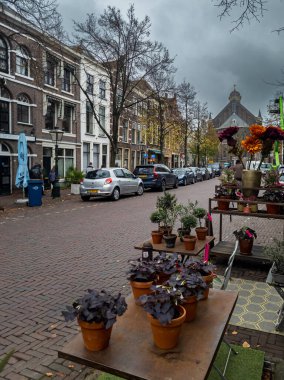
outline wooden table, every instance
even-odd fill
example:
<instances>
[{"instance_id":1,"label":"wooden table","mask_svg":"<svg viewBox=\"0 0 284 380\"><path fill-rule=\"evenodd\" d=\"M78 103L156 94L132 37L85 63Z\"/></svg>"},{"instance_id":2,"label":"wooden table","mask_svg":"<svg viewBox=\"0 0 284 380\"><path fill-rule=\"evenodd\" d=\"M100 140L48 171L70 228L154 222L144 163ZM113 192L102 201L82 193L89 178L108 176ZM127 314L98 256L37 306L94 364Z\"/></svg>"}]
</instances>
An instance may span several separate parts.
<instances>
[{"instance_id":1,"label":"wooden table","mask_svg":"<svg viewBox=\"0 0 284 380\"><path fill-rule=\"evenodd\" d=\"M195 249L190 251L185 249L184 244L180 239L179 236L177 239L174 248L167 248L165 244L166 243L157 244L153 244L152 240L149 240L143 243L138 244L134 246L135 249L144 250L145 250L144 244L151 243L153 247L152 251L160 252L175 253L179 254L182 256L195 256L199 255L200 252L202 252L206 244L207 243L211 243L216 238L213 236L208 236L207 235L206 240L197 240L196 242Z\"/></svg>"},{"instance_id":2,"label":"wooden table","mask_svg":"<svg viewBox=\"0 0 284 380\"><path fill-rule=\"evenodd\" d=\"M186 379L197 380L203 380L207 378L237 300L237 292L210 290L208 300L199 301L196 321L183 324L178 346L171 350L161 350L155 347L152 338L150 324L142 307L135 304L132 296L127 297L128 308L125 314L114 324L109 347L99 352L90 352L84 348L81 334L79 334L63 347L58 353L59 357L107 372L127 379L136 380L182 380Z\"/></svg>"}]
</instances>

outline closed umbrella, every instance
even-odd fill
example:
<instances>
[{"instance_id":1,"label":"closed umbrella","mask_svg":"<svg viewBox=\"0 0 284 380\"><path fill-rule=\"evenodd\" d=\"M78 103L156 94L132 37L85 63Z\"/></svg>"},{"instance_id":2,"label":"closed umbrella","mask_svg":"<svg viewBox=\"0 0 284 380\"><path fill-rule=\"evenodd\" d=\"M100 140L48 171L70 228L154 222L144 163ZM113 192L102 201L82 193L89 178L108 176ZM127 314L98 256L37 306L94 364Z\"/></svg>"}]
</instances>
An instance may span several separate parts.
<instances>
[{"instance_id":1,"label":"closed umbrella","mask_svg":"<svg viewBox=\"0 0 284 380\"><path fill-rule=\"evenodd\" d=\"M28 165L27 167L28 161L28 155L27 142L26 137L24 133L20 133L19 135L18 144L18 167L16 177L15 185L19 188L23 188L23 195L24 193L24 188L28 186L29 174Z\"/></svg>"}]
</instances>

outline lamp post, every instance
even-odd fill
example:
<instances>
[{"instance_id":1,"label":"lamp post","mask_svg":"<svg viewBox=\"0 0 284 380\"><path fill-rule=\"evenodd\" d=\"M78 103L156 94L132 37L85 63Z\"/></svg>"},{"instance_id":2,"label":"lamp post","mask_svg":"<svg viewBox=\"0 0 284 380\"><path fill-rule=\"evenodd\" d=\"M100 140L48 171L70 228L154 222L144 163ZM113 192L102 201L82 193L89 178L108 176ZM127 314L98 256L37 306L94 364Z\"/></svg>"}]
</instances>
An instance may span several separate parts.
<instances>
[{"instance_id":1,"label":"lamp post","mask_svg":"<svg viewBox=\"0 0 284 380\"><path fill-rule=\"evenodd\" d=\"M55 144L55 165L56 181L54 185L53 192L53 197L60 197L60 187L58 183L58 141L59 143L62 139L64 131L63 133L63 131L56 128L54 129L49 131L52 140Z\"/></svg>"}]
</instances>

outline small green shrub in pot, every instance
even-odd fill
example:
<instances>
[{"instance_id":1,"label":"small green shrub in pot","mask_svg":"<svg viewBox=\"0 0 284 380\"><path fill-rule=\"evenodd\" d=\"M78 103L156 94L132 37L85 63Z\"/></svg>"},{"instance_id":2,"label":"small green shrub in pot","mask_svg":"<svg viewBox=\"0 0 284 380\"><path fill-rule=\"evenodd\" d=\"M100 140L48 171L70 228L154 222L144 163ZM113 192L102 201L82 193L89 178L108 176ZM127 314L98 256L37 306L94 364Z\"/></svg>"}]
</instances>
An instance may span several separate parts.
<instances>
[{"instance_id":1,"label":"small green shrub in pot","mask_svg":"<svg viewBox=\"0 0 284 380\"><path fill-rule=\"evenodd\" d=\"M268 257L270 258L273 263L272 274L277 274L282 276L280 281L274 281L277 282L284 283L284 239L280 240L276 238L274 238L272 242L264 247L264 254Z\"/></svg>"},{"instance_id":2,"label":"small green shrub in pot","mask_svg":"<svg viewBox=\"0 0 284 380\"><path fill-rule=\"evenodd\" d=\"M80 184L80 183L84 177L84 173L80 170L77 169L73 167L69 167L69 169L67 170L65 179L67 183L72 184Z\"/></svg>"}]
</instances>

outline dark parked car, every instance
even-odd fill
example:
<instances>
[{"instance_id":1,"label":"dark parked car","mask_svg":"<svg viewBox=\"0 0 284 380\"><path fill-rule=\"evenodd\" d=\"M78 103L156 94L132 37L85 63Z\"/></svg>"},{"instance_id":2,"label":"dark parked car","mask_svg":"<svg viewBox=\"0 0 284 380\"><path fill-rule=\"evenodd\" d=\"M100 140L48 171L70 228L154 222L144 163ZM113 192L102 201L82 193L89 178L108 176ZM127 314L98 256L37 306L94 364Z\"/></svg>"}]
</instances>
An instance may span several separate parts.
<instances>
[{"instance_id":1,"label":"dark parked car","mask_svg":"<svg viewBox=\"0 0 284 380\"><path fill-rule=\"evenodd\" d=\"M203 181L203 178L201 170L197 167L189 167L189 169L193 171L195 180L195 182L202 181Z\"/></svg>"},{"instance_id":2,"label":"dark parked car","mask_svg":"<svg viewBox=\"0 0 284 380\"><path fill-rule=\"evenodd\" d=\"M208 166L207 169L209 173L210 177L210 179L214 178L215 176L215 172L212 167Z\"/></svg>"},{"instance_id":3,"label":"dark parked car","mask_svg":"<svg viewBox=\"0 0 284 380\"><path fill-rule=\"evenodd\" d=\"M221 167L219 163L212 163L207 165L209 166L207 167L211 167L214 170L215 174L215 176L220 176L221 174Z\"/></svg>"},{"instance_id":4,"label":"dark parked car","mask_svg":"<svg viewBox=\"0 0 284 380\"><path fill-rule=\"evenodd\" d=\"M161 164L150 164L148 165L141 165L137 166L134 170L134 175L142 179L145 189L149 188L152 189L157 189L161 191L165 191L167 187L171 187L178 188L178 178L175 173L165 165Z\"/></svg>"},{"instance_id":5,"label":"dark parked car","mask_svg":"<svg viewBox=\"0 0 284 380\"><path fill-rule=\"evenodd\" d=\"M202 174L203 180L209 180L210 178L210 174L206 167L201 167L199 168Z\"/></svg>"},{"instance_id":6,"label":"dark parked car","mask_svg":"<svg viewBox=\"0 0 284 380\"><path fill-rule=\"evenodd\" d=\"M179 184L180 185L184 185L184 186L195 183L195 180L193 171L187 168L175 168L177 169L173 169L174 174L176 174L178 178Z\"/></svg>"}]
</instances>

